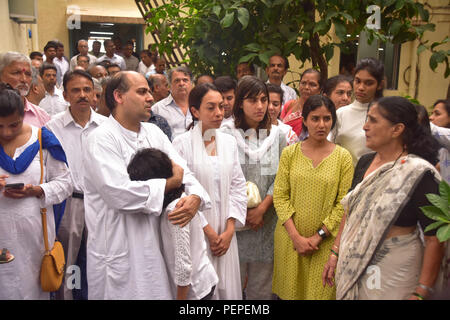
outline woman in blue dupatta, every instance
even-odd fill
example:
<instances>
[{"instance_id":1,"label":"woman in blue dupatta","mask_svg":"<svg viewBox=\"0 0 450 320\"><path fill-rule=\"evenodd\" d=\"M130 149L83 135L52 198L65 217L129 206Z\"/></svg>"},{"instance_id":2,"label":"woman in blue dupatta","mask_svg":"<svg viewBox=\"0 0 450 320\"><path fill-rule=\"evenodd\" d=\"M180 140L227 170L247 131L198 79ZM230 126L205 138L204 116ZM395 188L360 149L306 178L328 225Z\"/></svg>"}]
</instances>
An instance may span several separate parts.
<instances>
[{"instance_id":1,"label":"woman in blue dupatta","mask_svg":"<svg viewBox=\"0 0 450 320\"><path fill-rule=\"evenodd\" d=\"M49 293L42 291L39 278L41 262L45 251L40 208L47 207L47 225L49 246L52 247L55 239L55 222L52 205L61 203L73 192L64 152L55 136L43 127L42 132L44 183L40 184L41 167L40 163L38 134L39 128L24 123L24 106L19 94L5 85L0 84L0 243L2 247L7 247L16 258L11 262L0 266L0 300L9 299L49 299ZM23 187L19 189L6 188L6 184L15 184L24 183Z\"/></svg>"},{"instance_id":2,"label":"woman in blue dupatta","mask_svg":"<svg viewBox=\"0 0 450 320\"><path fill-rule=\"evenodd\" d=\"M422 300L430 296L437 280L444 247L436 237L436 230L424 232L424 244L419 235L418 224L423 230L435 221L426 217L419 208L430 204L425 195L429 193L438 193L439 174L432 164L437 159L437 144L426 129L419 124L417 111L412 103L401 97L385 97L377 101L369 110L364 128L366 137L366 146L374 151L361 157L355 169L353 188L341 201L346 212L323 273L323 283L333 285L333 275L336 268L336 299L369 300Z\"/></svg>"}]
</instances>

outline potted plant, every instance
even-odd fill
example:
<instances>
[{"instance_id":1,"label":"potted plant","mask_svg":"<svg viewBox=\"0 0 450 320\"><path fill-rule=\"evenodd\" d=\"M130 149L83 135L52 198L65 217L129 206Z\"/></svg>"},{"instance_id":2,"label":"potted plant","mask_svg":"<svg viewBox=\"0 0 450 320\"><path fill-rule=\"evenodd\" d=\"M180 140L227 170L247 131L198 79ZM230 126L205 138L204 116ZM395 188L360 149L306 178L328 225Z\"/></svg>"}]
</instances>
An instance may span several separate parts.
<instances>
[{"instance_id":1,"label":"potted plant","mask_svg":"<svg viewBox=\"0 0 450 320\"><path fill-rule=\"evenodd\" d=\"M439 185L439 191L440 195L436 194L426 194L427 198L432 205L420 207L423 213L428 217L436 221L428 226L424 231L425 232L438 228L436 235L440 242L447 241L450 237L450 186L446 181L442 180Z\"/></svg>"}]
</instances>

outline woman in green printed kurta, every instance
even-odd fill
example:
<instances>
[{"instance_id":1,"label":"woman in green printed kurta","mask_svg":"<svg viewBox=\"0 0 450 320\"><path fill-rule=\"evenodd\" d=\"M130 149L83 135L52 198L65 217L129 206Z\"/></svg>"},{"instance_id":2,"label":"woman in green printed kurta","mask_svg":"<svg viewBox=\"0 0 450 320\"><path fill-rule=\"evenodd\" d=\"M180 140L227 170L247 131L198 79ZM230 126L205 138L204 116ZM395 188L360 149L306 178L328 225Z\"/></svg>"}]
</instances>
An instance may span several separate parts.
<instances>
[{"instance_id":1,"label":"woman in green printed kurta","mask_svg":"<svg viewBox=\"0 0 450 320\"><path fill-rule=\"evenodd\" d=\"M304 123L309 136L304 142L300 142L284 149L280 160L278 172L275 180L273 200L278 217L274 239L274 258L273 291L282 300L335 299L335 287L324 287L321 278L323 267L330 255L334 239L338 231L343 212L340 201L345 195L350 187L353 175L352 157L347 150L328 141L326 137L336 122L336 113L333 103L326 96L314 95L307 100L303 109Z\"/></svg>"}]
</instances>

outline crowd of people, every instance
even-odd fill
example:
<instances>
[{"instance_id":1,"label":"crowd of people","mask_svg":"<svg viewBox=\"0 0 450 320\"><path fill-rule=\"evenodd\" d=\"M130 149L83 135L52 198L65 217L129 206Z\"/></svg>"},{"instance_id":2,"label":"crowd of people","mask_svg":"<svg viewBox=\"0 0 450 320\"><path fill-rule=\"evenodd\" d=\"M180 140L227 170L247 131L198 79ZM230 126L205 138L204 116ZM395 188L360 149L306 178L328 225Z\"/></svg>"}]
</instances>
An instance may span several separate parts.
<instances>
[{"instance_id":1,"label":"crowd of people","mask_svg":"<svg viewBox=\"0 0 450 320\"><path fill-rule=\"evenodd\" d=\"M95 41L90 52L87 40L77 41L78 54L69 59L65 57L63 43L50 40L42 52L32 52L29 57L17 52L0 52L0 249L0 299L143 299L240 300L429 299L450 289L450 247L436 237L436 230L424 230L435 221L425 216L420 207L430 205L425 194L438 193L440 180L449 182L450 100L437 98L429 117L426 109L402 97L384 97L384 65L374 58L364 58L357 62L352 75L336 75L324 81L318 69L307 69L302 73L297 91L282 82L290 67L287 58L275 53L266 68L267 82L257 78L252 63L241 63L227 75L193 75L188 66L176 66L166 71L166 61L151 49L135 54L133 40L123 45L116 39L104 41L105 55L100 52L102 43ZM59 238L64 248L66 271L61 288L52 294L42 291L39 275L44 249L40 208L47 208L48 237L50 244Z\"/></svg>"}]
</instances>

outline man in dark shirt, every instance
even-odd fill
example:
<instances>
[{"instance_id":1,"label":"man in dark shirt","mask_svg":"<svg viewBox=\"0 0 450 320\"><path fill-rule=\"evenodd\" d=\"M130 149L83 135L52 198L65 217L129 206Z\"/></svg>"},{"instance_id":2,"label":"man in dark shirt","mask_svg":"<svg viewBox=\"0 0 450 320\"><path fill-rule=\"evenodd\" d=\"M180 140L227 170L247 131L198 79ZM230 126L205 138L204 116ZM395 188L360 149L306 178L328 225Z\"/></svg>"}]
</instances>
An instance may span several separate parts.
<instances>
[{"instance_id":1,"label":"man in dark shirt","mask_svg":"<svg viewBox=\"0 0 450 320\"><path fill-rule=\"evenodd\" d=\"M149 120L147 121L156 125L166 134L170 141L172 141L172 134L171 129L166 119L161 116L151 112L151 115Z\"/></svg>"}]
</instances>

